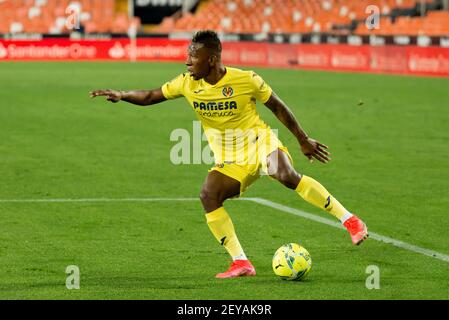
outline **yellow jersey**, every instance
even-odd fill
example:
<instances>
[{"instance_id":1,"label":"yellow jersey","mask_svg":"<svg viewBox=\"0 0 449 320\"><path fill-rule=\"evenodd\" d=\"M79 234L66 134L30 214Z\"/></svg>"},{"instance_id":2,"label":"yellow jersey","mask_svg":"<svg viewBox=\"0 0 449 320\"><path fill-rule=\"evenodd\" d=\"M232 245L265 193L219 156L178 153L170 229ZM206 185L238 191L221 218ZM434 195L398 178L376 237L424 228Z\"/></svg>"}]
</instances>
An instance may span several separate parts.
<instances>
[{"instance_id":1,"label":"yellow jersey","mask_svg":"<svg viewBox=\"0 0 449 320\"><path fill-rule=\"evenodd\" d=\"M252 71L246 71L235 68L226 67L226 74L215 84L209 84L203 79L195 80L187 73L183 73L162 86L162 92L166 99L173 99L184 96L192 107L202 125L210 147L213 152L216 163L230 162L235 160L236 155L247 149L249 144L256 141L259 137L258 131L265 131L264 136L270 129L260 118L256 108L256 100L266 103L272 94L272 89L259 75Z\"/></svg>"}]
</instances>

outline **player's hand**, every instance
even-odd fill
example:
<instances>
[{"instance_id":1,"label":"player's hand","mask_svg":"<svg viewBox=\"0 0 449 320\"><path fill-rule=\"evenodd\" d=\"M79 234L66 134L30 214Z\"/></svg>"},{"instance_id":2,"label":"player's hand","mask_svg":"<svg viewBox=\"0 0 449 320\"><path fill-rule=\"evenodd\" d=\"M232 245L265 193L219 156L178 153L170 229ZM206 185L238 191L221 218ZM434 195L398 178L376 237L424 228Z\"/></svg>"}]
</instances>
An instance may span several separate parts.
<instances>
[{"instance_id":1,"label":"player's hand","mask_svg":"<svg viewBox=\"0 0 449 320\"><path fill-rule=\"evenodd\" d=\"M320 161L321 162L326 163L330 161L332 159L328 156L331 154L327 151L328 147L327 146L313 139L309 138L306 138L308 139L301 143L301 149L304 155L308 158L310 162L314 162L313 161L314 158Z\"/></svg>"},{"instance_id":2,"label":"player's hand","mask_svg":"<svg viewBox=\"0 0 449 320\"><path fill-rule=\"evenodd\" d=\"M115 103L121 100L122 98L122 92L117 90L113 90L107 89L109 90L97 90L90 92L90 97L93 98L97 97L98 96L106 96L108 101Z\"/></svg>"}]
</instances>

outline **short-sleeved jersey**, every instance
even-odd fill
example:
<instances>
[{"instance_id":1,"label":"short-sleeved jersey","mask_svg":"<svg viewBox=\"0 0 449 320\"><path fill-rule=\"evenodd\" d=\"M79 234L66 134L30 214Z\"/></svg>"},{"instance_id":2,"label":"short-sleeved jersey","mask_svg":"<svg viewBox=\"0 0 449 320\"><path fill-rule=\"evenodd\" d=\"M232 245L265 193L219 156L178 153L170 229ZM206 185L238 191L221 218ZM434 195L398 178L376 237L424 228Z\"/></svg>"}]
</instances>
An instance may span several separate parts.
<instances>
[{"instance_id":1,"label":"short-sleeved jersey","mask_svg":"<svg viewBox=\"0 0 449 320\"><path fill-rule=\"evenodd\" d=\"M195 80L187 73L182 74L162 86L162 92L166 99L172 99L184 96L196 113L198 118L202 124L210 146L218 163L222 161L218 155L231 145L234 149L234 153L239 151L238 149L245 146L236 147L236 141L240 140L237 133L241 131L242 135L249 130L269 130L268 126L261 120L256 109L256 100L265 103L271 97L272 89L259 75L252 71L245 71L235 68L226 67L226 73L215 85L208 84L204 79Z\"/></svg>"}]
</instances>

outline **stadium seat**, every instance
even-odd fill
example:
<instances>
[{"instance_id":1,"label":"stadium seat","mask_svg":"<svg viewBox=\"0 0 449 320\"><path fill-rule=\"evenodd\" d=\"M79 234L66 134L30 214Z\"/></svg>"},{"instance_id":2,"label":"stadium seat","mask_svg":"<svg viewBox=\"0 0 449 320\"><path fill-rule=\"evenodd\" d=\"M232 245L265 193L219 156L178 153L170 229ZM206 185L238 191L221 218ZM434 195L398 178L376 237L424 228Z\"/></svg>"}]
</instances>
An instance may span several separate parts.
<instances>
[{"instance_id":1,"label":"stadium seat","mask_svg":"<svg viewBox=\"0 0 449 320\"><path fill-rule=\"evenodd\" d=\"M389 17L382 17L379 24L380 28L378 29L368 30L363 23L359 24L355 32L356 34L363 35L367 35L371 34L378 35L401 35L416 36L420 35L437 36L442 36L449 35L449 11L429 11L426 16L420 17L398 16L393 23Z\"/></svg>"},{"instance_id":2,"label":"stadium seat","mask_svg":"<svg viewBox=\"0 0 449 320\"><path fill-rule=\"evenodd\" d=\"M319 32L350 33L352 21L359 21L357 28L354 32L360 35L376 34L381 35L402 34L406 35L431 34L447 34L447 25L449 20L446 12L432 13L425 17L409 18L400 17L396 23L392 23L389 18L383 16L380 22L381 28L370 30L366 28L364 21L374 11L366 11L371 4L379 9L381 15L388 15L395 9L401 9L414 8L417 4L417 0L325 0L321 1L311 0L234 0L228 1L210 0L202 2L195 14L188 14L179 19L167 19L156 29L160 32L185 31L193 31L199 29L211 29L221 32L248 33L272 32L277 33L302 33Z\"/></svg>"},{"instance_id":3,"label":"stadium seat","mask_svg":"<svg viewBox=\"0 0 449 320\"><path fill-rule=\"evenodd\" d=\"M78 7L81 9L77 18L82 26L84 26L86 33L111 32L115 32L126 33L131 23L135 23L140 28L140 19L129 19L127 13L120 12L116 12L116 7L115 0L12 0L0 0L0 33L20 33L24 32L29 33L50 33L57 34L68 33L72 30L67 29L65 21L74 11L68 10L69 6L74 7Z\"/></svg>"},{"instance_id":4,"label":"stadium seat","mask_svg":"<svg viewBox=\"0 0 449 320\"><path fill-rule=\"evenodd\" d=\"M245 33L300 33L327 32L347 34L352 33L360 35L423 35L436 36L449 35L449 11L428 11L424 17L413 17L399 16L393 20L386 16L380 18L380 28L369 30L364 22L372 12L365 11L371 5L377 6L383 15L387 15L398 9L416 8L418 0L307 0L210 0L201 1L195 13L176 14L171 17L165 17L160 25L151 28L151 31L162 33L192 31L203 29L211 29L220 32ZM126 33L132 23L140 28L141 24L139 18L129 18L127 12L113 0L0 0L0 33L51 33L56 34L69 33L65 22L69 14L67 10L68 6L78 6L80 10L79 21L86 33ZM359 22L353 31L353 21Z\"/></svg>"}]
</instances>

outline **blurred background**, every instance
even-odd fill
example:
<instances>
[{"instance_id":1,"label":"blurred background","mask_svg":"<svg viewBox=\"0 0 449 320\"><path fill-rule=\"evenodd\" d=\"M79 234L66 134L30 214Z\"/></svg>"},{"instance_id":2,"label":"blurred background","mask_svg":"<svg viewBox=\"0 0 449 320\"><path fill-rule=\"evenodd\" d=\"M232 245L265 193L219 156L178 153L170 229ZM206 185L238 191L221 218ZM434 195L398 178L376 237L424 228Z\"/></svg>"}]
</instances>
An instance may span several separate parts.
<instances>
[{"instance_id":1,"label":"blurred background","mask_svg":"<svg viewBox=\"0 0 449 320\"><path fill-rule=\"evenodd\" d=\"M42 34L61 35L71 32L66 26L67 15L78 9L81 28L80 32L86 34L126 34L133 23L137 26L139 34L164 34L176 32L188 32L201 29L212 29L222 33L243 34L269 33L282 34L306 34L315 33L330 34L379 35L442 36L449 35L449 0L326 0L320 1L314 0L175 0L0 0L0 33L5 34L38 33ZM365 24L369 13L378 13L380 17L379 28L368 29ZM369 6L378 11L366 12Z\"/></svg>"},{"instance_id":2,"label":"blurred background","mask_svg":"<svg viewBox=\"0 0 449 320\"><path fill-rule=\"evenodd\" d=\"M0 0L0 40L0 59L55 59L86 59L183 60L186 43L176 42L182 40L187 41L196 30L207 29L216 30L227 44L224 59L232 64L269 65L273 63L277 66L327 69L331 68L381 72L389 71L402 73L419 72L444 75L449 74L449 55L446 49L449 45L449 0L227 0L10 0ZM89 40L87 48L82 42L68 49L72 54L64 55L53 47L62 48L69 44L50 42L51 38L75 41ZM22 50L25 41L45 41ZM272 46L272 44L301 44L301 46ZM35 52L36 46L42 48L41 53ZM104 40L100 43L94 43L95 39ZM54 54L48 54L51 47ZM10 41L22 41L17 44ZM103 41L115 40L109 43Z\"/></svg>"}]
</instances>

